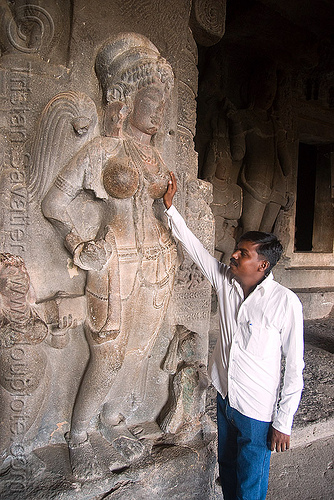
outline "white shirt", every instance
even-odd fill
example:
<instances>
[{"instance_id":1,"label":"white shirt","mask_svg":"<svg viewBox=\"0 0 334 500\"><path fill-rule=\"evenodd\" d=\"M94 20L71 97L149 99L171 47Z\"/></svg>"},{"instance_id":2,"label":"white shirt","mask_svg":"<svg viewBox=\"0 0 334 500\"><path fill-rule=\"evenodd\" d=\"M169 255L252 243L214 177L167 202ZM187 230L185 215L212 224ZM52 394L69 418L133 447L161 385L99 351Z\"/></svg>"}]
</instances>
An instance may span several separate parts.
<instances>
[{"instance_id":1,"label":"white shirt","mask_svg":"<svg viewBox=\"0 0 334 500\"><path fill-rule=\"evenodd\" d=\"M228 394L230 405L241 413L251 418L272 423L273 427L282 433L290 434L294 415L298 407L303 386L303 325L302 306L297 296L290 290L275 282L272 273L260 283L246 299L238 282L234 279L229 267L217 261L203 246L190 230L173 204L166 212L173 234L180 242L190 256L210 282L217 293L219 306L220 333L209 366L209 372L213 384L223 398ZM281 361L282 353L285 358L285 371L279 404L278 405L281 377Z\"/></svg>"}]
</instances>

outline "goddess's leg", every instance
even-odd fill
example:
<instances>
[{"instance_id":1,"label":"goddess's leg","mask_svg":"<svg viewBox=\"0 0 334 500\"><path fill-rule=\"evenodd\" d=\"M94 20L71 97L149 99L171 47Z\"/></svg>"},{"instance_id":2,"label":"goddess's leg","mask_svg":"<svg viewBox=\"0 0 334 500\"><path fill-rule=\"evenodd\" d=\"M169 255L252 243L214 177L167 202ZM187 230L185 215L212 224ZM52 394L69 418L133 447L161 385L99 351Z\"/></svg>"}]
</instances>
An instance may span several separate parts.
<instances>
[{"instance_id":1,"label":"goddess's leg","mask_svg":"<svg viewBox=\"0 0 334 500\"><path fill-rule=\"evenodd\" d=\"M124 358L125 344L120 337L115 341L108 341L101 344L90 343L90 357L78 391L73 411L70 434L68 442L69 446L70 458L73 474L79 479L84 479L97 477L101 477L103 473L100 467L93 448L88 438L88 430L91 419L99 410L122 364Z\"/></svg>"},{"instance_id":2,"label":"goddess's leg","mask_svg":"<svg viewBox=\"0 0 334 500\"><path fill-rule=\"evenodd\" d=\"M74 443L79 442L84 442L87 438L87 431L90 421L94 415L99 409L105 398L113 382L115 377L121 366L124 358L124 346L117 339L117 343L110 341L100 344L90 344L90 357L78 391L73 411L71 427L71 439Z\"/></svg>"}]
</instances>

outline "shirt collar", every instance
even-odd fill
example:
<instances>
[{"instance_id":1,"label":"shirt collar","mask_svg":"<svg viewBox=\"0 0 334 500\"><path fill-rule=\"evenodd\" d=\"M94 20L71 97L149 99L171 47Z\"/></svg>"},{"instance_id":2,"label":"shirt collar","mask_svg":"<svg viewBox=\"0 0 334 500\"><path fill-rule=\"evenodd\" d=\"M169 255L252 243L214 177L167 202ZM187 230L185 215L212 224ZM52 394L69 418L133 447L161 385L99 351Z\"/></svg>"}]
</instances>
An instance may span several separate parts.
<instances>
[{"instance_id":1,"label":"shirt collar","mask_svg":"<svg viewBox=\"0 0 334 500\"><path fill-rule=\"evenodd\" d=\"M258 289L262 294L262 295L270 289L272 285L273 280L274 280L273 274L271 271L270 274L254 289L256 290Z\"/></svg>"},{"instance_id":2,"label":"shirt collar","mask_svg":"<svg viewBox=\"0 0 334 500\"><path fill-rule=\"evenodd\" d=\"M274 280L274 277L272 272L270 272L270 273L262 282L258 284L252 293L254 293L258 289L263 296L271 287ZM232 275L230 278L229 282L230 286L235 286L239 293L243 296L243 292L241 286Z\"/></svg>"}]
</instances>

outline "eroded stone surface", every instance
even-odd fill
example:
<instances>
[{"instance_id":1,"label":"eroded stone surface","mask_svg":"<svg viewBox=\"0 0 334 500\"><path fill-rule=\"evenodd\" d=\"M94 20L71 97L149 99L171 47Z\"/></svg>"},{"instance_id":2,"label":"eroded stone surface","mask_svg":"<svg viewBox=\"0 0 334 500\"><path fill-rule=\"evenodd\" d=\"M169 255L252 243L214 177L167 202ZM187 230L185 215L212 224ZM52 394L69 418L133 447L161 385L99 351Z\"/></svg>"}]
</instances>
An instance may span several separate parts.
<instances>
[{"instance_id":1,"label":"eroded stone surface","mask_svg":"<svg viewBox=\"0 0 334 500\"><path fill-rule=\"evenodd\" d=\"M332 195L330 190L331 148L333 141L332 80L326 67L333 54L321 39L333 26L319 8L301 25L297 7L286 5L287 17L279 15L277 2L254 2L246 10L240 1L229 6L227 40L209 49L224 34L225 0L139 1L42 0L36 4L26 1L0 2L0 252L21 256L34 294L26 295L20 283L16 285L13 310L24 309L25 327L6 317L6 283L1 280L1 369L2 455L1 484L7 485L13 458L18 475L26 470L33 489L38 487L45 498L50 477L56 495L86 494L91 486L95 496L106 468L110 496L130 490L139 476L144 479L151 455L157 457L155 446L162 439L176 452L166 467L162 459L156 472L166 474L171 494L183 485L172 481L175 470L191 461L178 462L186 444L201 435L206 445L213 439L205 412L207 345L210 316L211 288L190 260L178 250L178 262L164 216L161 196L171 168L177 174L179 190L174 202L208 250L214 252L213 232L216 221L216 250L227 263L240 229L248 176L241 162L240 145L248 134L263 138L265 146L248 148L251 154L274 152L266 164L252 170L261 187L254 191L275 204L275 231L283 241L286 258L281 262L279 281L303 293L304 310L312 311L307 317L329 314L333 304ZM318 145L319 155L315 203L314 252L295 252L295 201L297 189L298 141ZM306 387L295 425L316 421L308 408L320 400L324 419L330 419L331 370L326 368L332 356L308 339L306 353ZM276 100L267 115L244 119L251 107L246 91L259 56L268 56L278 64ZM285 131L293 173L283 180L278 162L275 126L278 117ZM201 474L203 464L211 464L212 451L201 453L202 441L192 447L202 456L192 469L196 486L211 495L212 465L207 476ZM147 127L148 110L154 109L154 133L147 145L128 126ZM102 57L95 73L96 55L123 31L113 49L113 71L108 73L109 57ZM70 471L68 445L79 476L92 477L81 490ZM200 175L213 183L196 179L204 164L210 173ZM213 394L209 388L209 413L214 417ZM76 440L70 436L72 416L76 423ZM313 295L326 288L319 303ZM131 470L130 478L121 471L124 466ZM320 66L317 51L319 45L322 51ZM139 39L140 50L130 44ZM321 23L312 22L315 12ZM246 183L238 175L244 171ZM259 32L259 23L267 29ZM196 469L201 481L196 483Z\"/></svg>"}]
</instances>

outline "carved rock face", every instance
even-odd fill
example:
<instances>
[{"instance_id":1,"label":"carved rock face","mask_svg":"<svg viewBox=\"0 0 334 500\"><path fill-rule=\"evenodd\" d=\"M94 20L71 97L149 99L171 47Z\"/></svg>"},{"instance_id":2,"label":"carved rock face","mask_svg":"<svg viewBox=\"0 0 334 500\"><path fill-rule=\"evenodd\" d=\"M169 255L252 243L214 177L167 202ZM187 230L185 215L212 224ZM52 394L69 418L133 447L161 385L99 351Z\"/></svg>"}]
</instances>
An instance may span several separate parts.
<instances>
[{"instance_id":1,"label":"carved rock face","mask_svg":"<svg viewBox=\"0 0 334 500\"><path fill-rule=\"evenodd\" d=\"M0 266L0 291L1 295L13 300L15 295L19 295L25 299L27 294L29 290L29 278L26 271L21 268L16 267L12 266Z\"/></svg>"},{"instance_id":2,"label":"carved rock face","mask_svg":"<svg viewBox=\"0 0 334 500\"><path fill-rule=\"evenodd\" d=\"M162 213L162 197L175 164L177 113L178 103L174 104L164 122L164 112L174 80L172 67L145 36L134 33L122 33L106 39L105 49L97 51L102 39L111 36L109 31L93 42L95 52L86 55L79 83L76 73L68 72L63 80L53 81L54 69L45 61L15 60L15 71L0 72L0 90L11 104L7 113L14 113L14 100L18 95L27 110L23 120L11 121L11 145L5 141L4 161L7 169L2 176L10 186L5 206L13 209L15 195L16 213L5 212L5 222L11 221L8 250L23 251L29 274L18 290L7 291L7 277L0 278L0 311L6 300L6 316L0 317L0 333L7 343L0 344L0 401L4 397L4 404L0 411L0 442L4 450L11 438L8 425L13 407L22 419L29 413L29 421L21 433L36 448L52 437L56 426L60 425L56 438L64 444L64 431L69 430L70 461L74 474L87 479L94 477L93 458L101 456L110 469L140 458L142 451L149 453L154 439L161 437L162 432L157 423L162 408L169 397L170 374L160 368L173 332L172 313L168 308L178 261L176 247ZM186 82L191 86L180 106L192 124L195 116L194 81L190 82L187 69ZM184 160L186 166L191 159L194 172L196 167L191 128L185 127L183 135L191 152ZM190 74L196 76L196 59L190 53L185 62ZM104 112L100 107L93 67L96 53L95 69L102 91ZM20 309L14 318L8 314L13 297ZM202 399L193 392L190 398L199 407L195 420L202 409ZM29 276L36 291L36 302L31 300ZM27 226L24 234L13 225L18 222ZM195 361L203 356L201 347L196 346ZM191 369L185 385L193 382ZM18 391L25 397L17 403ZM14 127L19 121L27 126ZM101 451L100 443L109 453ZM2 241L7 252L7 240Z\"/></svg>"},{"instance_id":3,"label":"carved rock face","mask_svg":"<svg viewBox=\"0 0 334 500\"><path fill-rule=\"evenodd\" d=\"M11 394L29 395L35 391L43 381L47 364L47 358L44 352L40 346L23 344L21 345L15 345L11 348L7 349L2 349L0 353L0 385Z\"/></svg>"}]
</instances>

